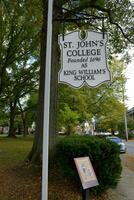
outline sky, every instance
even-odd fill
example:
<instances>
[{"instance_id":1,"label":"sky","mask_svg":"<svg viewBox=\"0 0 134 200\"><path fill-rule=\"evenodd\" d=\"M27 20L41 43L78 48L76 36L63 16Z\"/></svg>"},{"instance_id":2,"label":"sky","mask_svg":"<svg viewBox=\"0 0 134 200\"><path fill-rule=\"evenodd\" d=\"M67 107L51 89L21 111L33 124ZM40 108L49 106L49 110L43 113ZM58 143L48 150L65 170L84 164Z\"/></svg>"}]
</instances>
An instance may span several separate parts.
<instances>
[{"instance_id":1,"label":"sky","mask_svg":"<svg viewBox=\"0 0 134 200\"><path fill-rule=\"evenodd\" d=\"M126 94L128 98L129 99L125 101L126 105L128 108L129 109L133 107L134 107L134 48L133 48L130 53L132 57L132 59L131 63L128 64L127 67L125 74L126 74L127 80L125 88L126 88Z\"/></svg>"}]
</instances>

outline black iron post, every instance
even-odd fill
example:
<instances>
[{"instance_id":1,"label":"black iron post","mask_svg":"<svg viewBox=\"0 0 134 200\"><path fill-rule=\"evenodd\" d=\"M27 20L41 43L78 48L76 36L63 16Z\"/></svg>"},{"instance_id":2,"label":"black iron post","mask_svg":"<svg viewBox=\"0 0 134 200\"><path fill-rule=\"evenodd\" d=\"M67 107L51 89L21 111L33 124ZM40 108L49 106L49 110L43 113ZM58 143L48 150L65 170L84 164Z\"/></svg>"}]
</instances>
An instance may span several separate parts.
<instances>
[{"instance_id":1,"label":"black iron post","mask_svg":"<svg viewBox=\"0 0 134 200\"><path fill-rule=\"evenodd\" d=\"M82 193L82 200L89 200L89 188L87 189L84 190L83 188Z\"/></svg>"}]
</instances>

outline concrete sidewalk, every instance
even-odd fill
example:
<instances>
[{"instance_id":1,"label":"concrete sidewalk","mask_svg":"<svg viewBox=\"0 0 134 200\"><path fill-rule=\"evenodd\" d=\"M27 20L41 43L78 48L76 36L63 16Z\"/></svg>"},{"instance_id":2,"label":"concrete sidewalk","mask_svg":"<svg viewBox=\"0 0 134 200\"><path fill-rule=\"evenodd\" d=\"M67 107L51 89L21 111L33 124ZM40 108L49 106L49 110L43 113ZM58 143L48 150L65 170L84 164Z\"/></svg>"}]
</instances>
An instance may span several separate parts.
<instances>
[{"instance_id":1,"label":"concrete sidewalk","mask_svg":"<svg viewBox=\"0 0 134 200\"><path fill-rule=\"evenodd\" d=\"M134 200L134 172L129 170L128 168L124 168L122 173L122 177L116 189L114 190L109 190L109 199L112 200Z\"/></svg>"},{"instance_id":2,"label":"concrete sidewalk","mask_svg":"<svg viewBox=\"0 0 134 200\"><path fill-rule=\"evenodd\" d=\"M122 155L122 162L123 168L121 180L120 180L116 189L111 189L108 191L108 195L110 200L134 200L134 171L130 169L129 168L127 161L127 155ZM134 166L134 163L133 164Z\"/></svg>"}]
</instances>

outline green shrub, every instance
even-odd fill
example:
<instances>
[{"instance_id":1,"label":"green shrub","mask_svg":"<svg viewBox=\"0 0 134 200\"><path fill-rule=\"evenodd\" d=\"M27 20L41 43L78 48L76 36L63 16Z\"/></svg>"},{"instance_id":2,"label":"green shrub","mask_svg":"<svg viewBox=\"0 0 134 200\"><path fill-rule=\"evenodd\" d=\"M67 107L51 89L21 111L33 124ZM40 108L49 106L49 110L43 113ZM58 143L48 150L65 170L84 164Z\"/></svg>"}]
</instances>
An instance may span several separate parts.
<instances>
[{"instance_id":1,"label":"green shrub","mask_svg":"<svg viewBox=\"0 0 134 200\"><path fill-rule=\"evenodd\" d=\"M119 133L117 136L122 139L126 139L126 134L124 133Z\"/></svg>"},{"instance_id":2,"label":"green shrub","mask_svg":"<svg viewBox=\"0 0 134 200\"><path fill-rule=\"evenodd\" d=\"M126 133L121 133L117 136L123 139L126 139ZM134 134L132 133L128 133L128 139L134 139Z\"/></svg>"},{"instance_id":3,"label":"green shrub","mask_svg":"<svg viewBox=\"0 0 134 200\"><path fill-rule=\"evenodd\" d=\"M72 136L68 137L61 138L57 145L56 150L56 155L58 167L60 171L65 177L69 177L79 185L80 183L79 179L73 159L76 157L80 157L89 156L99 182L99 186L92 189L92 191L97 192L102 192L107 189L110 188L115 187L117 184L121 174L121 161L119 155L119 149L118 145L105 139L101 139L91 136Z\"/></svg>"},{"instance_id":4,"label":"green shrub","mask_svg":"<svg viewBox=\"0 0 134 200\"><path fill-rule=\"evenodd\" d=\"M133 133L129 133L128 136L129 139L134 139L134 134Z\"/></svg>"}]
</instances>

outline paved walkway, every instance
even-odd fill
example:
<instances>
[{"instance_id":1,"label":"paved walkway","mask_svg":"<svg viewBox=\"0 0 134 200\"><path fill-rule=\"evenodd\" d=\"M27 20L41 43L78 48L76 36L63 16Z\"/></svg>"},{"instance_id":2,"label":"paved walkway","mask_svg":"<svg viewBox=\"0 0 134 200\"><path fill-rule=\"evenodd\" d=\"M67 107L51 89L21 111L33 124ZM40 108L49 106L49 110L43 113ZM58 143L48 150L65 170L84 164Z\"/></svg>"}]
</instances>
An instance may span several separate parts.
<instances>
[{"instance_id":1,"label":"paved walkway","mask_svg":"<svg viewBox=\"0 0 134 200\"><path fill-rule=\"evenodd\" d=\"M125 168L124 170L123 168L122 177L116 189L114 190L109 190L109 196L110 200L134 200L134 172L130 171L129 169Z\"/></svg>"},{"instance_id":2,"label":"paved walkway","mask_svg":"<svg viewBox=\"0 0 134 200\"><path fill-rule=\"evenodd\" d=\"M130 162L130 156L129 158L127 154L125 155L121 155L123 167L122 176L116 189L110 189L108 193L109 195L109 199L112 200L134 200L134 169L133 171L134 165L134 156L132 156L131 163Z\"/></svg>"}]
</instances>

